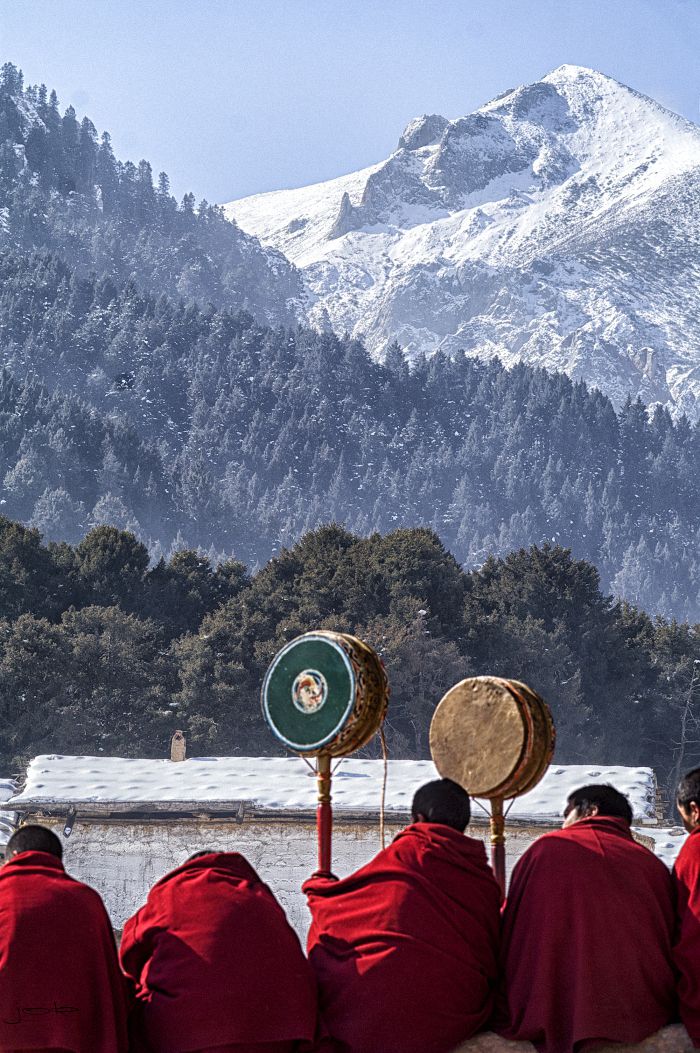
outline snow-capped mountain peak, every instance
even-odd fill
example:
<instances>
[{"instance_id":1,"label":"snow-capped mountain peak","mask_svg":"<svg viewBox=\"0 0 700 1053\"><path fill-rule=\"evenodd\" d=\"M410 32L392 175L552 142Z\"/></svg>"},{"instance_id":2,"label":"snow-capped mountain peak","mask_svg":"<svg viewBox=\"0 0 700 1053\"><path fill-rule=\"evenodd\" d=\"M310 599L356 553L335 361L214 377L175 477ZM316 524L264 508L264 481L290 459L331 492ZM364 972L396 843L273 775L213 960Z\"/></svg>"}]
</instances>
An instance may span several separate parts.
<instances>
[{"instance_id":1,"label":"snow-capped mountain peak","mask_svg":"<svg viewBox=\"0 0 700 1053\"><path fill-rule=\"evenodd\" d=\"M396 338L409 355L438 350L530 361L580 377L608 392L618 404L630 393L700 416L700 327L697 300L700 199L695 190L700 172L700 129L647 97L594 70L565 64L535 83L505 91L473 113L451 120L436 114L418 116L405 127L394 153L384 163L311 187L248 197L225 206L242 228L284 252L302 271L309 293L310 319L363 335L376 354Z\"/></svg>"}]
</instances>

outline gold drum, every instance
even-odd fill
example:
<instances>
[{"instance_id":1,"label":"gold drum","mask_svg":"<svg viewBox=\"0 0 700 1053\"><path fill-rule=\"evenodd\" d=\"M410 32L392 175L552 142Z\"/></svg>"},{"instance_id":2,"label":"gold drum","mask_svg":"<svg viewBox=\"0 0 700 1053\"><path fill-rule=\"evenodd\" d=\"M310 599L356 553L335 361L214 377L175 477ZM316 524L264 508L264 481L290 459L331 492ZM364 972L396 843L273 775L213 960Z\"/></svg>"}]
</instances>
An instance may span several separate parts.
<instances>
[{"instance_id":1,"label":"gold drum","mask_svg":"<svg viewBox=\"0 0 700 1053\"><path fill-rule=\"evenodd\" d=\"M539 695L521 682L486 676L464 679L447 692L436 709L430 728L430 746L432 757L440 775L458 782L472 797L511 799L527 792L540 781L552 759L555 745L555 728L549 708Z\"/></svg>"}]
</instances>

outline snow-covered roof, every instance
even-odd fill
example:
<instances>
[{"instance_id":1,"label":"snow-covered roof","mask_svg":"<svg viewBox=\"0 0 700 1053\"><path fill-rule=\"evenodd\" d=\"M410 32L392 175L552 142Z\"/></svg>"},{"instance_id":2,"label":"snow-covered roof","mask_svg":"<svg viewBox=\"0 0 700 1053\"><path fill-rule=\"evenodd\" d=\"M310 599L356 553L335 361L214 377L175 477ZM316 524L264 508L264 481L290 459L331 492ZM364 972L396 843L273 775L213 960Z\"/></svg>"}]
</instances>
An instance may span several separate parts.
<instances>
[{"instance_id":1,"label":"snow-covered roof","mask_svg":"<svg viewBox=\"0 0 700 1053\"><path fill-rule=\"evenodd\" d=\"M317 802L317 782L307 764L301 758L237 757L190 758L183 762L146 759L46 755L35 758L28 767L26 784L21 793L12 798L12 807L22 812L39 810L65 812L71 804L82 813L177 812L234 813L242 803L247 813L314 812ZM560 819L567 795L577 787L590 782L609 782L629 797L637 822L654 823L655 785L652 769L644 767L573 765L552 765L536 789L514 801L509 812L512 819L544 821ZM378 813L383 770L382 761L348 758L337 764L331 789L335 813ZM439 777L432 761L389 760L386 799L386 812L408 813L415 790L426 781ZM473 806L474 819L483 815L478 805Z\"/></svg>"},{"instance_id":2,"label":"snow-covered roof","mask_svg":"<svg viewBox=\"0 0 700 1053\"><path fill-rule=\"evenodd\" d=\"M537 818L561 818L567 797L579 787L593 783L609 783L628 797L636 820L642 823L655 823L656 785L653 770L649 767L636 767L593 765L563 765L551 764L539 784L528 793L514 800L507 813L514 819Z\"/></svg>"},{"instance_id":3,"label":"snow-covered roof","mask_svg":"<svg viewBox=\"0 0 700 1053\"><path fill-rule=\"evenodd\" d=\"M638 832L654 840L654 853L671 869L688 835L682 826L666 826L655 828L646 826L642 828L638 828Z\"/></svg>"}]
</instances>

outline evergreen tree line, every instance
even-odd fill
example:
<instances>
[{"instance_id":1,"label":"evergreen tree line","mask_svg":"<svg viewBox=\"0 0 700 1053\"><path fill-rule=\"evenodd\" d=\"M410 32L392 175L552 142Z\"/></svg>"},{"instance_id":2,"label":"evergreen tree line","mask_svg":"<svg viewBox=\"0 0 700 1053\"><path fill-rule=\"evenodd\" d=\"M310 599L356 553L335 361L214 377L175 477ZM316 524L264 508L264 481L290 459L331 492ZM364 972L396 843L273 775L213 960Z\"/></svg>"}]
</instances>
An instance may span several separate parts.
<instances>
[{"instance_id":1,"label":"evergreen tree line","mask_svg":"<svg viewBox=\"0 0 700 1053\"><path fill-rule=\"evenodd\" d=\"M466 676L488 674L519 678L540 692L551 705L557 728L557 760L561 763L652 765L671 789L680 770L700 760L697 709L700 627L649 618L644 612L603 595L595 567L556 544L518 550L466 574L431 529L419 526L361 538L334 524L312 531L252 575L235 560L213 567L207 558L185 549L149 568L149 551L131 533L104 525L92 530L77 545L42 543L39 532L0 516L0 771L7 775L41 752L166 757L172 732L179 726L187 734L189 755L284 753L262 719L258 694L265 670L278 650L297 635L318 628L355 633L382 655L392 688L387 733L391 757L427 758L430 719L444 691ZM378 755L375 742L363 754Z\"/></svg>"},{"instance_id":2,"label":"evergreen tree line","mask_svg":"<svg viewBox=\"0 0 700 1053\"><path fill-rule=\"evenodd\" d=\"M150 164L145 159L136 164L116 160L107 131L99 136L88 116L79 123L72 105L61 116L57 94L43 86L24 86L22 72L7 62L0 71L0 247L26 255L36 249L55 252L80 274L105 274L122 287L127 281L169 296L248 309L263 322L291 323L300 311L303 292L300 276L282 253L265 248L226 219L221 208L186 193L179 204L171 194L168 177L163 171L155 182Z\"/></svg>"},{"instance_id":3,"label":"evergreen tree line","mask_svg":"<svg viewBox=\"0 0 700 1053\"><path fill-rule=\"evenodd\" d=\"M40 529L48 538L76 543L90 527L104 522L134 531L158 559L184 546L205 550L212 559L228 552L255 568L321 522L343 522L355 534L385 533L395 527L426 524L439 533L461 564L479 567L488 556L547 541L568 546L598 567L606 590L665 618L700 621L700 428L658 406L651 417L638 399L615 412L608 398L582 384L522 364L508 371L496 360L485 363L464 356L420 358L410 369L396 344L376 363L358 340L306 329L260 326L249 313L183 303L139 292L131 282L119 290L109 277L80 278L55 256L36 254L27 259L0 253L0 338L8 371L0 380L1 510Z\"/></svg>"}]
</instances>

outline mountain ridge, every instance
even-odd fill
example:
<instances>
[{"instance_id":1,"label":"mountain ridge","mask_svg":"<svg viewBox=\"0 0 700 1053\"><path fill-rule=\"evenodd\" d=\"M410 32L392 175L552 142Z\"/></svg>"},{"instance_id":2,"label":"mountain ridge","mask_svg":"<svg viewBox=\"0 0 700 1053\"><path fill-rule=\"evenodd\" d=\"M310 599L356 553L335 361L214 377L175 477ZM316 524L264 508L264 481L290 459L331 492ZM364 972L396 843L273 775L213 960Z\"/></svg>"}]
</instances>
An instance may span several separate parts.
<instances>
[{"instance_id":1,"label":"mountain ridge","mask_svg":"<svg viewBox=\"0 0 700 1053\"><path fill-rule=\"evenodd\" d=\"M309 319L317 326L364 336L371 353L379 355L396 339L410 357L440 350L486 358L498 355L507 366L519 360L557 370L602 389L619 409L628 394L696 419L700 414L700 363L693 348L700 345L700 328L696 315L700 205L695 189L700 168L700 128L633 89L585 67L562 66L536 83L505 91L470 115L450 121L434 113L410 121L388 160L317 186L257 195L224 205L225 213L262 242L283 252L301 270L309 296Z\"/></svg>"},{"instance_id":2,"label":"mountain ridge","mask_svg":"<svg viewBox=\"0 0 700 1053\"><path fill-rule=\"evenodd\" d=\"M22 71L9 62L0 68L0 249L27 256L36 251L57 254L83 279L92 272L107 276L121 288L130 282L157 295L250 311L261 324L294 324L304 315L303 289L295 269L280 252L270 247L263 249L256 240L225 220L222 210L202 200L196 208L194 193L185 194L180 204L171 196L167 174L162 171L155 182L149 161L121 162L114 155L107 131L100 137L88 116L79 122L71 105L61 116L55 91L49 93L44 85L24 87Z\"/></svg>"}]
</instances>

